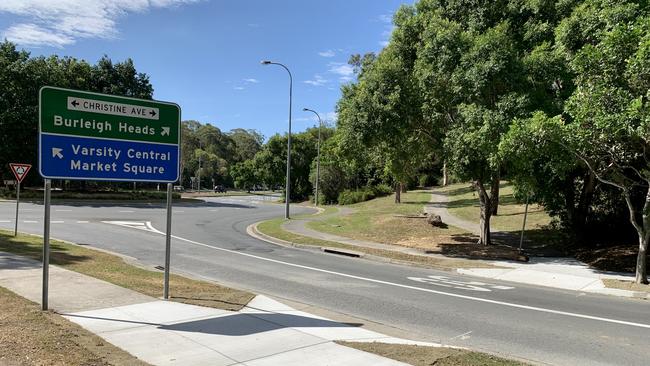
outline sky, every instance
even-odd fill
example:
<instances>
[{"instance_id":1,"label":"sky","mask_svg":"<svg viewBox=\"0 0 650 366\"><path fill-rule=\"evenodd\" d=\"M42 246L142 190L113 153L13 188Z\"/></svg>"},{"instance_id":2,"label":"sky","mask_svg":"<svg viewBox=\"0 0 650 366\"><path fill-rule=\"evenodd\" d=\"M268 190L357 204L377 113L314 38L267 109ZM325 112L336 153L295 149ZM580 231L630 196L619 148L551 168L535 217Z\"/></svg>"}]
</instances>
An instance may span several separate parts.
<instances>
[{"instance_id":1,"label":"sky","mask_svg":"<svg viewBox=\"0 0 650 366\"><path fill-rule=\"evenodd\" d=\"M106 53L114 62L132 58L137 70L148 74L154 89L154 99L178 103L182 107L182 120L191 119L214 125L226 132L235 128L257 129L267 138L276 133L286 133L288 127L289 77L285 70L275 65L260 65L261 59L284 63L293 74L293 133L318 124L315 115L301 111L304 107L316 110L326 122L334 124L336 103L340 96L340 85L353 81L354 75L347 61L351 54L380 51L390 39L392 14L407 0L93 0L0 0L0 37L16 43L34 56L54 54L79 58L94 63Z\"/></svg>"}]
</instances>

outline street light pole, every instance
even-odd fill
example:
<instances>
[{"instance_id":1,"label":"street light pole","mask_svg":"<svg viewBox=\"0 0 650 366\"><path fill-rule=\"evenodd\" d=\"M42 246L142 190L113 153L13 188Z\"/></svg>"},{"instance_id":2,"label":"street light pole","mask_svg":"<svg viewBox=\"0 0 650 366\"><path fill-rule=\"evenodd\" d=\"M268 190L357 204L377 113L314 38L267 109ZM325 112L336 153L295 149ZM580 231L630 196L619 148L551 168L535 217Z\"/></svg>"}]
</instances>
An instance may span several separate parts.
<instances>
[{"instance_id":1,"label":"street light pole","mask_svg":"<svg viewBox=\"0 0 650 366\"><path fill-rule=\"evenodd\" d=\"M319 123L318 131L317 152L317 172L315 186L315 206L318 206L319 202L319 191L320 169L320 153L321 133L322 121L319 115L316 111L307 108L303 108L303 111L308 111L313 113L317 116Z\"/></svg>"},{"instance_id":2,"label":"street light pole","mask_svg":"<svg viewBox=\"0 0 650 366\"><path fill-rule=\"evenodd\" d=\"M285 200L285 219L290 219L290 175L291 153L291 134L292 112L292 75L289 69L283 64L266 60L261 62L262 65L277 65L282 67L288 72L290 81L289 86L289 117L288 132L287 155L286 177Z\"/></svg>"}]
</instances>

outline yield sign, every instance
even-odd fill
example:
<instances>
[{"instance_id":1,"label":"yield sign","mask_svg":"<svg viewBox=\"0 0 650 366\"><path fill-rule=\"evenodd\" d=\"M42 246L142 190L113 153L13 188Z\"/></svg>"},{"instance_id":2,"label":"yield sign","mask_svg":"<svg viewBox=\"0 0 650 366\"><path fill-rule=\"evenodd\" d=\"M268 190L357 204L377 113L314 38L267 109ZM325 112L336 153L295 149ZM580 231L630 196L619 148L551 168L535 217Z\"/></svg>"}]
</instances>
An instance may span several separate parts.
<instances>
[{"instance_id":1,"label":"yield sign","mask_svg":"<svg viewBox=\"0 0 650 366\"><path fill-rule=\"evenodd\" d=\"M28 172L31 168L31 164L13 163L9 163L10 167L18 182L19 184L24 179Z\"/></svg>"}]
</instances>

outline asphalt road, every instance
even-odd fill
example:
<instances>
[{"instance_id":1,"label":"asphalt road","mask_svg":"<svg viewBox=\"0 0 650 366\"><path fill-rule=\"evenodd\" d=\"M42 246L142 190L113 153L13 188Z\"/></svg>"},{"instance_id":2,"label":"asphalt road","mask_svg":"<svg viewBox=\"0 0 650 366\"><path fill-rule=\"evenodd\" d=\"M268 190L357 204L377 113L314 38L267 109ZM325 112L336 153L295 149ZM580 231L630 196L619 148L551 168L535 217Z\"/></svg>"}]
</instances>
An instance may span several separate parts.
<instances>
[{"instance_id":1,"label":"asphalt road","mask_svg":"<svg viewBox=\"0 0 650 366\"><path fill-rule=\"evenodd\" d=\"M496 281L489 281L448 272L382 263L307 250L281 247L247 236L246 227L251 223L283 215L285 206L262 202L262 197L241 197L212 198L201 204L175 204L173 218L172 269L214 280L227 285L302 303L382 324L412 333L415 338L476 349L527 360L540 364L571 365L650 365L650 302ZM157 232L165 229L165 211L162 205L71 203L52 205L51 236L128 255L151 267L164 264L164 236ZM39 234L43 232L43 206L38 204L21 203L19 230ZM0 207L0 227L13 230L15 205L11 202L1 202ZM294 207L292 213L307 213L309 209Z\"/></svg>"}]
</instances>

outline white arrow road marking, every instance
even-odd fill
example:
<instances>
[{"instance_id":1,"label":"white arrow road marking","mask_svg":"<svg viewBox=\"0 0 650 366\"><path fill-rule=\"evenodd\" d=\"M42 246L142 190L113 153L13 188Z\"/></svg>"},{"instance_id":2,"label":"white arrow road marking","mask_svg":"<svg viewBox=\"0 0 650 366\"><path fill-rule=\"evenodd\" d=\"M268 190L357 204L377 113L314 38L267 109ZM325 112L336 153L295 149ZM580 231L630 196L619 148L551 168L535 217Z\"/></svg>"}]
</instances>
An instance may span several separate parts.
<instances>
[{"instance_id":1,"label":"white arrow road marking","mask_svg":"<svg viewBox=\"0 0 650 366\"><path fill-rule=\"evenodd\" d=\"M123 227L129 228L158 233L158 231L152 228L150 223L148 222L122 221L102 221L102 223L120 226Z\"/></svg>"},{"instance_id":2,"label":"white arrow road marking","mask_svg":"<svg viewBox=\"0 0 650 366\"><path fill-rule=\"evenodd\" d=\"M54 147L52 147L52 157L57 157L62 160L63 156L61 153L62 153L63 149Z\"/></svg>"},{"instance_id":3,"label":"white arrow road marking","mask_svg":"<svg viewBox=\"0 0 650 366\"><path fill-rule=\"evenodd\" d=\"M577 318L592 320L623 325L636 327L650 329L650 324L639 323L595 316L551 309L506 302L459 294L408 285L401 284L359 276L313 267L273 259L213 246L173 235L170 236L173 238L194 245L203 247L214 250L264 261L312 271L322 273L373 283L430 293L473 301L487 303L509 307L534 311ZM148 230L161 235L166 234L154 228L149 221L145 223Z\"/></svg>"},{"instance_id":4,"label":"white arrow road marking","mask_svg":"<svg viewBox=\"0 0 650 366\"><path fill-rule=\"evenodd\" d=\"M491 292L491 289L496 289L505 290L514 289L514 287L490 284L488 283L474 281L466 282L454 280L444 276L439 276L431 275L427 277L408 277L408 279L418 282L431 284L436 286L454 288L472 291L487 292Z\"/></svg>"}]
</instances>

